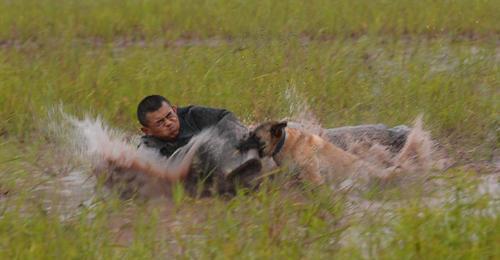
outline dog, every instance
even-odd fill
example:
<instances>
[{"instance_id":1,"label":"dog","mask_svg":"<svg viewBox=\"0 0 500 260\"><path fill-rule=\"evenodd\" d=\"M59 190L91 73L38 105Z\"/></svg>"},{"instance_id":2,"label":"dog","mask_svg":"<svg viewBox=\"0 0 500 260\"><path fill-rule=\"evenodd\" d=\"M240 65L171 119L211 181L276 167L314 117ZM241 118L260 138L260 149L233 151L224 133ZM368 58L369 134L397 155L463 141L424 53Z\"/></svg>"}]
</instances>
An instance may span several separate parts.
<instances>
[{"instance_id":1,"label":"dog","mask_svg":"<svg viewBox=\"0 0 500 260\"><path fill-rule=\"evenodd\" d=\"M295 128L287 128L287 121L269 121L256 126L240 144L238 148L242 151L249 149L258 149L260 158L272 157L278 166L285 167L296 168L299 172L298 179L319 185L330 179L334 179L338 177L343 178L347 176L356 174L366 176L371 175L381 179L387 178L378 175L373 166L368 163L363 161L355 155L345 151L317 135L308 133Z\"/></svg>"}]
</instances>

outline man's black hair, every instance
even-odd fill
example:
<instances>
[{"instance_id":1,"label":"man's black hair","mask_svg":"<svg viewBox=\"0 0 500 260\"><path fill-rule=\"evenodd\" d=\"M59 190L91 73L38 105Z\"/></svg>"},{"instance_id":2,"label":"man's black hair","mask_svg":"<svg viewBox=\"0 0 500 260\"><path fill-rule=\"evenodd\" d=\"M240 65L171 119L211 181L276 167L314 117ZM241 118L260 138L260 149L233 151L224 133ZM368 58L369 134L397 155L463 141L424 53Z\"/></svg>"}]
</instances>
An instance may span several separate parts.
<instances>
[{"instance_id":1,"label":"man's black hair","mask_svg":"<svg viewBox=\"0 0 500 260\"><path fill-rule=\"evenodd\" d=\"M146 116L147 113L156 111L157 110L162 106L163 102L166 102L170 107L171 103L164 97L159 95L152 95L145 97L139 104L137 110L137 117L142 126L148 126L148 124Z\"/></svg>"}]
</instances>

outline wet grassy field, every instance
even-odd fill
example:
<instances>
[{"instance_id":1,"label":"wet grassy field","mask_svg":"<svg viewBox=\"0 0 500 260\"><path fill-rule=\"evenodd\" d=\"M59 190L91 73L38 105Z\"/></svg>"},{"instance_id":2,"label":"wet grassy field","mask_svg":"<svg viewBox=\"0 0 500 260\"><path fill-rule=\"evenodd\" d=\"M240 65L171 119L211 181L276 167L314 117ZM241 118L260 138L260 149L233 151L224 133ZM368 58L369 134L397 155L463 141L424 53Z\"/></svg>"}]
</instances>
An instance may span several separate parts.
<instances>
[{"instance_id":1,"label":"wet grassy field","mask_svg":"<svg viewBox=\"0 0 500 260\"><path fill-rule=\"evenodd\" d=\"M0 1L0 258L131 258L322 258L368 258L393 259L410 258L494 259L500 257L499 153L500 47L500 3L496 1L262 1L258 2L230 1L91 1ZM143 96L153 93L163 94L179 105L195 104L228 108L247 123L300 115L303 102L325 127L375 123L410 125L418 114L424 113L424 125L452 164L448 169L422 173L430 178L356 195L322 188L286 187L278 179L267 183L258 192L227 198L193 199L185 196L182 189L176 188L172 199L151 202L121 201L94 188L91 178L68 185L75 172L88 173L88 163L73 158L53 134L54 120L48 116L51 109L62 104L66 112L76 116L99 115L112 126L133 134L137 133L136 105ZM286 95L294 89L294 97Z\"/></svg>"}]
</instances>

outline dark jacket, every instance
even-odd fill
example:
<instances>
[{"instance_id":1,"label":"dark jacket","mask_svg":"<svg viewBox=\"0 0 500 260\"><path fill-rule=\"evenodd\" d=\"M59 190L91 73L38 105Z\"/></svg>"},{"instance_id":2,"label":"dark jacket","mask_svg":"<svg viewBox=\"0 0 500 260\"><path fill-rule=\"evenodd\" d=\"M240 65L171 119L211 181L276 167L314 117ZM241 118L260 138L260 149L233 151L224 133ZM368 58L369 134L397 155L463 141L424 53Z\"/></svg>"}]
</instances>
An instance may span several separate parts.
<instances>
[{"instance_id":1,"label":"dark jacket","mask_svg":"<svg viewBox=\"0 0 500 260\"><path fill-rule=\"evenodd\" d=\"M150 136L142 136L142 144L150 148L156 149L163 155L174 161L181 160L190 147L188 143L193 137L197 138L200 145L191 164L190 172L184 182L188 194L205 196L216 192L222 194L235 192L235 187L239 186L251 188L255 186L253 179L260 174L262 166L257 151L240 152L237 148L240 140L248 134L248 129L242 124L237 119L232 113L226 110L195 106L178 108L177 112L180 123L180 132L175 141L166 141ZM211 128L206 134L196 135L207 128ZM199 184L203 183L201 191Z\"/></svg>"},{"instance_id":2,"label":"dark jacket","mask_svg":"<svg viewBox=\"0 0 500 260\"><path fill-rule=\"evenodd\" d=\"M151 136L142 136L140 145L143 145L150 148L157 149L161 155L168 157L172 155L177 149L187 144L192 137L208 127L213 126L223 119L228 119L237 121L236 117L230 112L224 109L218 109L199 106L189 106L185 107L179 107L177 110L177 114L179 119L180 127L179 135L175 140L169 141L164 140Z\"/></svg>"}]
</instances>

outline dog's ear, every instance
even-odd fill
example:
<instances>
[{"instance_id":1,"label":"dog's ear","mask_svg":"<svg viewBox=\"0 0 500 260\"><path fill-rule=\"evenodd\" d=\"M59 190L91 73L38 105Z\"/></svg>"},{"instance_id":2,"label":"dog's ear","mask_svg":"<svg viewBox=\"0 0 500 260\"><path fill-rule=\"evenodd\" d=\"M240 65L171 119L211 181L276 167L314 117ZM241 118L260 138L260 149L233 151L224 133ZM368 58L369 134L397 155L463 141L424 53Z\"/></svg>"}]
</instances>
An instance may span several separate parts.
<instances>
[{"instance_id":1,"label":"dog's ear","mask_svg":"<svg viewBox=\"0 0 500 260\"><path fill-rule=\"evenodd\" d=\"M287 121L283 121L276 123L271 126L271 134L272 136L277 138L281 138L282 134L283 134L283 130L287 125Z\"/></svg>"}]
</instances>

